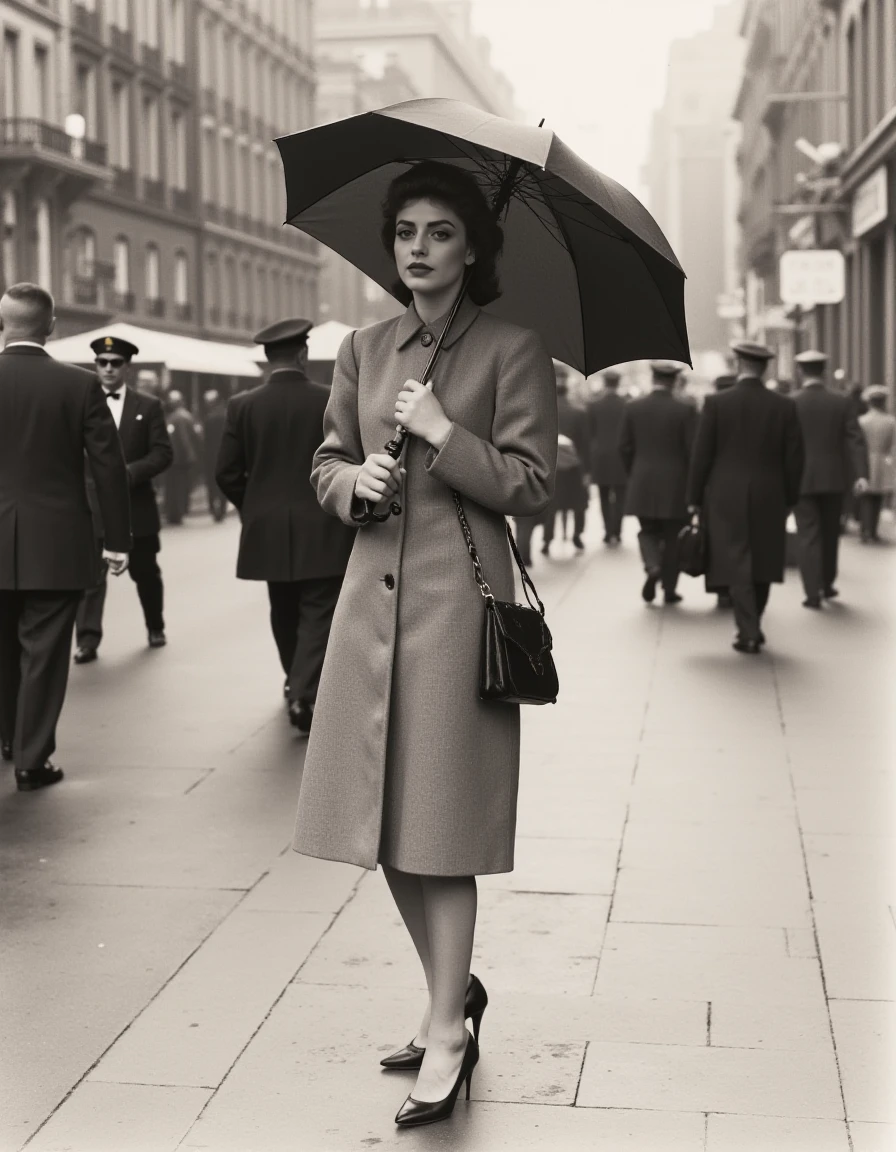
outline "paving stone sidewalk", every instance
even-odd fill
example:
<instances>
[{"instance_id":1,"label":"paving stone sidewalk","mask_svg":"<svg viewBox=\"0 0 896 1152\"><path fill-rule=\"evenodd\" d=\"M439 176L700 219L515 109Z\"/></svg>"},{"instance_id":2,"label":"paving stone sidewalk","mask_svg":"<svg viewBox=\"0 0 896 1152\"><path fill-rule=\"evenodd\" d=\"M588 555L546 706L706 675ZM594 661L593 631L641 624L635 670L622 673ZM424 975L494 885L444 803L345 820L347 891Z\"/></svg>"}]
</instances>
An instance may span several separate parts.
<instances>
[{"instance_id":1,"label":"paving stone sidewalk","mask_svg":"<svg viewBox=\"0 0 896 1152\"><path fill-rule=\"evenodd\" d=\"M74 683L66 734L79 770L30 809L8 796L0 808L0 832L24 858L11 884L6 946L15 978L0 1107L0 1152L360 1152L364 1149L541 1150L552 1152L889 1152L896 1147L896 973L892 710L896 549L843 544L842 599L819 614L804 612L795 576L771 596L768 653L754 660L731 652L732 623L696 581L683 578L684 603L676 608L643 606L633 533L618 552L603 550L593 530L583 559L562 542L533 568L554 631L562 697L555 708L525 709L516 870L480 881L480 917L473 968L490 992L470 1104L460 1100L450 1123L398 1132L392 1119L414 1080L380 1072L378 1059L413 1036L423 1005L423 979L380 872L312 860L288 851L302 753L276 703L276 669L258 589L211 575L180 609L181 627L163 672L138 653L128 587L113 588L119 634L91 677ZM234 533L232 525L172 540L168 567L186 581L201 554L225 557Z\"/></svg>"}]
</instances>

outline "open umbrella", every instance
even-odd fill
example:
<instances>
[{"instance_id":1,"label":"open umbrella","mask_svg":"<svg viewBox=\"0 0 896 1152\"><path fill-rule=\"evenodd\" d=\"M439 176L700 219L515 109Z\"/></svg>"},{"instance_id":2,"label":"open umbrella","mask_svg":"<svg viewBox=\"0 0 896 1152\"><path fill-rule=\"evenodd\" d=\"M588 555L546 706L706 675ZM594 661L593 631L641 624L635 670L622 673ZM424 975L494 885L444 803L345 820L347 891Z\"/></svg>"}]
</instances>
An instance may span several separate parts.
<instances>
[{"instance_id":1,"label":"open umbrella","mask_svg":"<svg viewBox=\"0 0 896 1152\"><path fill-rule=\"evenodd\" d=\"M690 362L684 307L684 273L660 229L641 203L622 186L588 166L549 129L518 124L453 100L420 98L277 139L286 179L287 222L326 244L390 292L396 280L395 265L380 243L381 204L391 181L415 162L428 159L456 164L474 173L495 208L506 240L500 268L503 293L486 311L540 332L551 355L588 375L610 364L645 358L663 358ZM386 449L397 457L403 440L399 435ZM435 345L427 374L431 372L442 341Z\"/></svg>"}]
</instances>

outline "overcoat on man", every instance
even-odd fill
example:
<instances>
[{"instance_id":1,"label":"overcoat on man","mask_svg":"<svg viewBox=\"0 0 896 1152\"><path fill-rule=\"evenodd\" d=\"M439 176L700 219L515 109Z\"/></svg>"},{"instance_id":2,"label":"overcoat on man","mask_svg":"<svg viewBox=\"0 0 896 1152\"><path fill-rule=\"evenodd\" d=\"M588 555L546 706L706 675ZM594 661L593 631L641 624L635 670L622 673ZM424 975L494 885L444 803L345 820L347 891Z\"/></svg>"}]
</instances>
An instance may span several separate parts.
<instances>
[{"instance_id":1,"label":"overcoat on man","mask_svg":"<svg viewBox=\"0 0 896 1152\"><path fill-rule=\"evenodd\" d=\"M680 401L668 387L656 387L648 394L627 404L620 427L619 452L628 476L625 512L643 519L682 521L687 519L686 491L689 465L697 421L697 414L693 406Z\"/></svg>"},{"instance_id":2,"label":"overcoat on man","mask_svg":"<svg viewBox=\"0 0 896 1152\"><path fill-rule=\"evenodd\" d=\"M793 401L766 388L760 377L743 377L730 389L707 397L697 427L688 485L687 504L701 507L708 540L707 584L713 587L784 581L786 518L798 498L803 465L802 437Z\"/></svg>"},{"instance_id":3,"label":"overcoat on man","mask_svg":"<svg viewBox=\"0 0 896 1152\"><path fill-rule=\"evenodd\" d=\"M304 767L294 845L299 852L373 868L380 862L418 874L469 875L512 869L519 765L519 707L480 701L478 691L484 608L450 490L459 491L488 585L498 599L515 600L514 567L506 536L506 516L533 516L545 510L552 495L557 448L557 405L553 364L538 335L496 318L465 300L449 333L434 378L434 389L453 428L439 451L418 437L408 437L400 516L360 528L335 616ZM406 379L420 379L440 326L422 324L412 304L402 317L355 332L340 347L313 479L323 507L351 525L353 491L362 462L393 436L395 400Z\"/></svg>"},{"instance_id":4,"label":"overcoat on man","mask_svg":"<svg viewBox=\"0 0 896 1152\"><path fill-rule=\"evenodd\" d=\"M587 408L591 443L590 458L590 481L597 485L605 534L605 542L617 541L621 536L627 478L625 466L619 452L619 435L623 414L628 403L614 388L605 388L590 400Z\"/></svg>"}]
</instances>

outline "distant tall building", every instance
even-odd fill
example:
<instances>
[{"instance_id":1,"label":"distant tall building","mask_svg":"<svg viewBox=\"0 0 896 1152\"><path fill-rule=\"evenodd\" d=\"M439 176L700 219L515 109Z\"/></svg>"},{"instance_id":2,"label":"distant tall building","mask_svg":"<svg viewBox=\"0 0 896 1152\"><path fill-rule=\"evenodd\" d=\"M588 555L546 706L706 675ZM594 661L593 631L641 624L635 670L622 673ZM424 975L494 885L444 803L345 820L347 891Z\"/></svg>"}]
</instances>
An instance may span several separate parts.
<instances>
[{"instance_id":1,"label":"distant tall building","mask_svg":"<svg viewBox=\"0 0 896 1152\"><path fill-rule=\"evenodd\" d=\"M283 171L272 138L313 124L314 68L312 57L311 0L0 0L2 39L0 105L0 284L23 279L37 280L56 295L60 334L83 331L119 318L158 329L244 341L256 328L287 313L317 316L318 245L282 224L284 213Z\"/></svg>"},{"instance_id":2,"label":"distant tall building","mask_svg":"<svg viewBox=\"0 0 896 1152\"><path fill-rule=\"evenodd\" d=\"M716 7L711 29L671 44L665 101L654 117L649 156L644 172L649 191L649 207L668 238L687 275L686 304L691 347L696 354L725 348L731 335L730 322L719 315L719 304L734 296L737 288L737 195L735 156L739 131L731 116L742 70L744 47L739 35L742 0L732 0Z\"/></svg>"},{"instance_id":3,"label":"distant tall building","mask_svg":"<svg viewBox=\"0 0 896 1152\"><path fill-rule=\"evenodd\" d=\"M315 0L315 37L318 71L318 123L323 123L408 99L438 96L460 100L496 114L513 118L515 111L511 84L491 63L489 41L473 33L471 22L472 0ZM385 291L331 252L324 251L320 279L320 316L360 326L393 315L401 308Z\"/></svg>"}]
</instances>

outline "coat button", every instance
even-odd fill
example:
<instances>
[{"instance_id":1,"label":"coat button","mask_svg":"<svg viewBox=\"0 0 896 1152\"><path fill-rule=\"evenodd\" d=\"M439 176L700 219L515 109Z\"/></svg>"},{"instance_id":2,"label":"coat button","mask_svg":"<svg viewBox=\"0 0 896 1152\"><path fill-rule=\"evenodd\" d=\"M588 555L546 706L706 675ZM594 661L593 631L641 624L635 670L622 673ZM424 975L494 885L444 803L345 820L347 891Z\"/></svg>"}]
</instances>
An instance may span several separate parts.
<instances>
[{"instance_id":1,"label":"coat button","mask_svg":"<svg viewBox=\"0 0 896 1152\"><path fill-rule=\"evenodd\" d=\"M395 581L393 575L390 573L385 575L383 579L385 586L388 590L393 590L395 586Z\"/></svg>"},{"instance_id":2,"label":"coat button","mask_svg":"<svg viewBox=\"0 0 896 1152\"><path fill-rule=\"evenodd\" d=\"M424 331L421 336L420 340L423 347L429 347L433 342L433 336L429 331Z\"/></svg>"}]
</instances>

